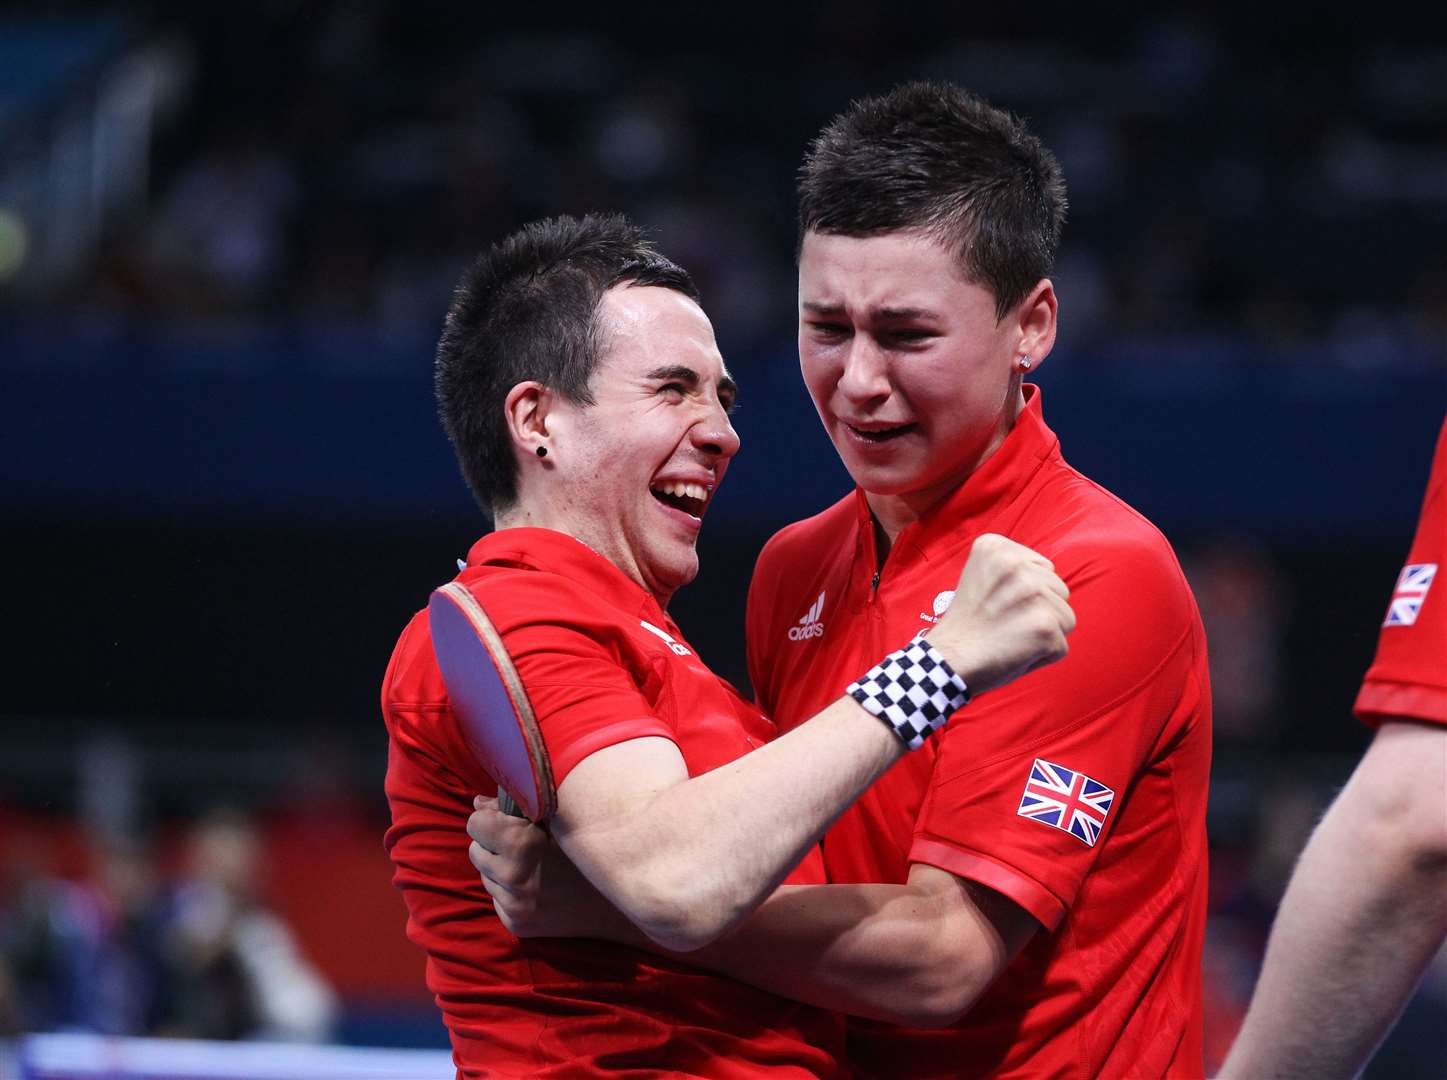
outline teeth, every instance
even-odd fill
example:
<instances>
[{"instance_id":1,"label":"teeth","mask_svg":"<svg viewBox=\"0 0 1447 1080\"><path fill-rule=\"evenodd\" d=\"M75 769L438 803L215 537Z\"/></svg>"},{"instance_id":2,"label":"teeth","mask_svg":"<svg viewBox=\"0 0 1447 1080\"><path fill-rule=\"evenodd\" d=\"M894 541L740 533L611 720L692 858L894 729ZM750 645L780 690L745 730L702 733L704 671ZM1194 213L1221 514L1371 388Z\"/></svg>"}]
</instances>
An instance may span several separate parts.
<instances>
[{"instance_id":1,"label":"teeth","mask_svg":"<svg viewBox=\"0 0 1447 1080\"><path fill-rule=\"evenodd\" d=\"M654 490L676 497L682 497L706 501L709 493L709 489L699 484L680 482L670 482L655 486Z\"/></svg>"}]
</instances>

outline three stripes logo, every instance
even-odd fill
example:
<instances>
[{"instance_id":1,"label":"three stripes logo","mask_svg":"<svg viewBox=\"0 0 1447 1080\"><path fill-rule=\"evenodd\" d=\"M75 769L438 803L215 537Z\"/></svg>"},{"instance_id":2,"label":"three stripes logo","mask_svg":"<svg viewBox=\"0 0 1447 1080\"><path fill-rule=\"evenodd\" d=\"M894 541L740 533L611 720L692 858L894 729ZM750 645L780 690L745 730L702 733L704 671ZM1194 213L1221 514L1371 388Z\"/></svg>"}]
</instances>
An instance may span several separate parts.
<instances>
[{"instance_id":1,"label":"three stripes logo","mask_svg":"<svg viewBox=\"0 0 1447 1080\"><path fill-rule=\"evenodd\" d=\"M666 631L644 620L640 620L641 627L660 638L674 654L681 656L693 655L688 648L676 640Z\"/></svg>"},{"instance_id":2,"label":"three stripes logo","mask_svg":"<svg viewBox=\"0 0 1447 1080\"><path fill-rule=\"evenodd\" d=\"M790 627L788 634L789 640L800 641L822 636L824 632L824 626L822 622L822 613L826 595L825 591L821 591L817 599L804 616L800 618L797 624Z\"/></svg>"}]
</instances>

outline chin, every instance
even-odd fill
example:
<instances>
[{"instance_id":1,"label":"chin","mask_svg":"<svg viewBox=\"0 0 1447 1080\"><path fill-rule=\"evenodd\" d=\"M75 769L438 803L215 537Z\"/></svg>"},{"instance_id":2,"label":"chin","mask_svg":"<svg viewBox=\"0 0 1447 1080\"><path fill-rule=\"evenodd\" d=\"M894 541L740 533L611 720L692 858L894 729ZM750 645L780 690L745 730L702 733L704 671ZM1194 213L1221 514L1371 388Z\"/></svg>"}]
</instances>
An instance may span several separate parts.
<instances>
[{"instance_id":1,"label":"chin","mask_svg":"<svg viewBox=\"0 0 1447 1080\"><path fill-rule=\"evenodd\" d=\"M883 465L844 459L845 466L855 484L870 494L890 496L906 494L918 489L922 484L921 470L901 465Z\"/></svg>"},{"instance_id":2,"label":"chin","mask_svg":"<svg viewBox=\"0 0 1447 1080\"><path fill-rule=\"evenodd\" d=\"M697 577L700 565L696 552L690 549L686 557L676 553L670 553L669 557L657 561L654 565L653 579L659 583L660 587L670 594L689 584Z\"/></svg>"},{"instance_id":3,"label":"chin","mask_svg":"<svg viewBox=\"0 0 1447 1080\"><path fill-rule=\"evenodd\" d=\"M683 566L678 567L675 588L680 588L689 584L699 575L700 563L695 553L692 558Z\"/></svg>"}]
</instances>

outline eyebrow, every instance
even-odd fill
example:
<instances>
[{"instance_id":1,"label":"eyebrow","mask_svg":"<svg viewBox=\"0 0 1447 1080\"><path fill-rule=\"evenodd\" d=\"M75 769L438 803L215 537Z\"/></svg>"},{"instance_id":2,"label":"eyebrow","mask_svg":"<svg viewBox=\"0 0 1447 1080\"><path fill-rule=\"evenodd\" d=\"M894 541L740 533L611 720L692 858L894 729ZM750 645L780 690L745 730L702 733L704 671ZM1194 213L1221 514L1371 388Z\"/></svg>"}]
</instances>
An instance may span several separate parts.
<instances>
[{"instance_id":1,"label":"eyebrow","mask_svg":"<svg viewBox=\"0 0 1447 1080\"><path fill-rule=\"evenodd\" d=\"M882 321L932 320L938 317L935 313L927 309L915 307L886 307L872 308L869 313L871 318ZM828 304L804 300L801 305L806 312L817 316L832 317L843 315L846 311L842 304L832 303Z\"/></svg>"},{"instance_id":2,"label":"eyebrow","mask_svg":"<svg viewBox=\"0 0 1447 1080\"><path fill-rule=\"evenodd\" d=\"M803 301L800 306L809 313L824 316L834 316L843 314L844 310L843 306L839 304L827 304L811 301Z\"/></svg>"},{"instance_id":3,"label":"eyebrow","mask_svg":"<svg viewBox=\"0 0 1447 1080\"><path fill-rule=\"evenodd\" d=\"M915 320L931 320L937 317L934 312L923 308L911 307L886 307L873 310L874 317L884 320L902 321Z\"/></svg>"},{"instance_id":4,"label":"eyebrow","mask_svg":"<svg viewBox=\"0 0 1447 1080\"><path fill-rule=\"evenodd\" d=\"M694 369L685 365L667 365L651 370L646 376L649 380L664 381L675 381L683 383L691 390L697 389L701 379ZM737 400L738 386L734 379L725 373L719 380L718 389L721 397L728 395L730 407Z\"/></svg>"}]
</instances>

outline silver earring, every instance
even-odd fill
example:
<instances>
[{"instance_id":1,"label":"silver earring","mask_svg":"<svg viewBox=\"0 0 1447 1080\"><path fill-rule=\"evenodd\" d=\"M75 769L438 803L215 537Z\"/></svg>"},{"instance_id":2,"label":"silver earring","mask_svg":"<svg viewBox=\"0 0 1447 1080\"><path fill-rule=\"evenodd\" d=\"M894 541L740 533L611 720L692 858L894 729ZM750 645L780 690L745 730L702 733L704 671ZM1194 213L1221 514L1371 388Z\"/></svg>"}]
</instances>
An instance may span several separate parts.
<instances>
[{"instance_id":1,"label":"silver earring","mask_svg":"<svg viewBox=\"0 0 1447 1080\"><path fill-rule=\"evenodd\" d=\"M1018 364L1019 368L1022 372L1030 369L1031 365L1031 361L1030 357L1026 355L1022 355L1019 359Z\"/></svg>"}]
</instances>

